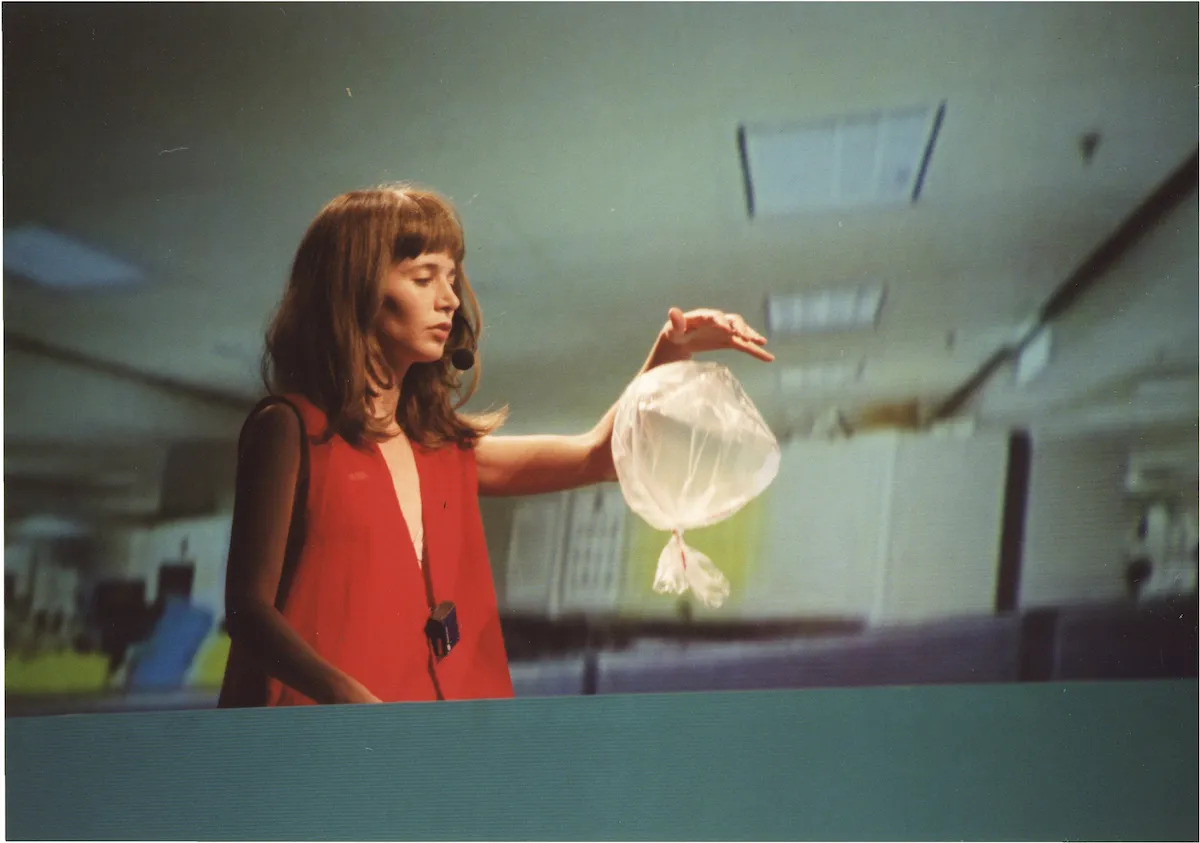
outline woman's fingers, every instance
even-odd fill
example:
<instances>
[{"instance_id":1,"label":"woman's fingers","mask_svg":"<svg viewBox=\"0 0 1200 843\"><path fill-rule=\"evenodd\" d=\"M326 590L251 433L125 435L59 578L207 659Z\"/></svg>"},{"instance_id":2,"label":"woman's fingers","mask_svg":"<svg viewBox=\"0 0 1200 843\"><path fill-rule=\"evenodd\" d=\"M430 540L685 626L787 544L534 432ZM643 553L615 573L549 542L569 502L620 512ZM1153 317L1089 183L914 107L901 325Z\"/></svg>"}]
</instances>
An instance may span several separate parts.
<instances>
[{"instance_id":1,"label":"woman's fingers","mask_svg":"<svg viewBox=\"0 0 1200 843\"><path fill-rule=\"evenodd\" d=\"M771 362L775 359L773 354L760 347L756 342L736 336L733 341L736 348L749 354L765 362Z\"/></svg>"},{"instance_id":2,"label":"woman's fingers","mask_svg":"<svg viewBox=\"0 0 1200 843\"><path fill-rule=\"evenodd\" d=\"M747 324L743 322L744 329L743 332L743 336L760 345L764 345L767 341L766 337L761 334Z\"/></svg>"},{"instance_id":3,"label":"woman's fingers","mask_svg":"<svg viewBox=\"0 0 1200 843\"><path fill-rule=\"evenodd\" d=\"M671 323L672 327L676 334L681 336L686 330L686 318L680 308L676 307L672 307L669 311L668 316Z\"/></svg>"},{"instance_id":4,"label":"woman's fingers","mask_svg":"<svg viewBox=\"0 0 1200 843\"><path fill-rule=\"evenodd\" d=\"M729 314L726 318L729 326L737 336L754 343L758 345L766 345L766 338L750 327L743 317L738 314Z\"/></svg>"},{"instance_id":5,"label":"woman's fingers","mask_svg":"<svg viewBox=\"0 0 1200 843\"><path fill-rule=\"evenodd\" d=\"M669 310L670 336L674 341L695 344L697 349L715 349L725 346L746 352L759 359L768 362L774 360L774 355L761 348L767 341L765 337L751 327L740 314L728 313L713 309L690 310L686 315L680 308L674 307Z\"/></svg>"}]
</instances>

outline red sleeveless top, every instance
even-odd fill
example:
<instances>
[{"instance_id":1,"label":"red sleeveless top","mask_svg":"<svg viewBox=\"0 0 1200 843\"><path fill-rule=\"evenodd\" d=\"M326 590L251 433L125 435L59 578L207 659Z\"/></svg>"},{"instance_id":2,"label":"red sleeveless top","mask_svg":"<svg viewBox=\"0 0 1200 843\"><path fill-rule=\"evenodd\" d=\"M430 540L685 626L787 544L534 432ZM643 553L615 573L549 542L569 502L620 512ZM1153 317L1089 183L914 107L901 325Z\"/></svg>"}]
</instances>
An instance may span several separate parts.
<instances>
[{"instance_id":1,"label":"red sleeveless top","mask_svg":"<svg viewBox=\"0 0 1200 843\"><path fill-rule=\"evenodd\" d=\"M352 677L385 702L510 697L513 691L479 508L475 452L452 444L435 449L412 445L420 486L426 555L424 567L419 563L382 453L374 442L357 449L337 434L322 444L316 440L326 427L326 416L303 396L285 395L301 414L307 436L309 482L305 502L303 542L295 556L281 611L287 622L325 659ZM312 704L312 700L264 673L234 641L219 702L221 706ZM433 605L448 600L456 605L460 641L444 659L434 660L424 630Z\"/></svg>"}]
</instances>

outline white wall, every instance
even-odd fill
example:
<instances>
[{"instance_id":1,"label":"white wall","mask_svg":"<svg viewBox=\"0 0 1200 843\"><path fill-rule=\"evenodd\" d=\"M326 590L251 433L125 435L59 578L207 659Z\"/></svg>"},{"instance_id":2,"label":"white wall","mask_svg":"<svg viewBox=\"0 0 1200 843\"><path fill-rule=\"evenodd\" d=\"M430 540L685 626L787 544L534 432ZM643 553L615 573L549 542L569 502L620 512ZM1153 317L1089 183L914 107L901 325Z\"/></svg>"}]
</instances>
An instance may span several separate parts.
<instances>
[{"instance_id":1,"label":"white wall","mask_svg":"<svg viewBox=\"0 0 1200 843\"><path fill-rule=\"evenodd\" d=\"M131 561L130 574L147 578L147 599L152 601L157 598L156 583L159 566L165 561L174 562L180 559L182 542L187 541L186 559L195 565L195 576L192 593L192 604L212 611L217 618L223 616L223 597L225 566L228 552L231 517L226 515L184 519L154 526L146 532L145 542L140 551Z\"/></svg>"},{"instance_id":2,"label":"white wall","mask_svg":"<svg viewBox=\"0 0 1200 843\"><path fill-rule=\"evenodd\" d=\"M896 443L895 435L883 434L836 442L794 441L782 447L780 471L768 493L766 525L761 558L752 575L745 601L746 614L767 617L793 617L806 615L864 617L872 610L885 552Z\"/></svg>"},{"instance_id":3,"label":"white wall","mask_svg":"<svg viewBox=\"0 0 1200 843\"><path fill-rule=\"evenodd\" d=\"M799 442L786 445L779 479L773 489L763 563L754 581L755 607L780 616L828 615L861 617L875 623L906 622L991 612L994 606L1007 453L1007 438L994 434L959 437L883 433L842 442Z\"/></svg>"},{"instance_id":4,"label":"white wall","mask_svg":"<svg viewBox=\"0 0 1200 843\"><path fill-rule=\"evenodd\" d=\"M891 508L887 563L873 618L879 621L908 621L968 614L985 614L994 611L1008 448L1007 437L997 434L980 434L969 437L902 436L898 443L891 495Z\"/></svg>"},{"instance_id":5,"label":"white wall","mask_svg":"<svg viewBox=\"0 0 1200 843\"><path fill-rule=\"evenodd\" d=\"M511 611L550 615L555 614L558 606L557 595L563 557L562 550L567 494L552 494L525 497L516 501L510 512L509 543L501 564L492 563L497 579L497 589L501 606Z\"/></svg>"},{"instance_id":6,"label":"white wall","mask_svg":"<svg viewBox=\"0 0 1200 843\"><path fill-rule=\"evenodd\" d=\"M996 433L957 438L884 432L843 441L793 441L782 446L780 472L764 496L761 526L733 533L752 556L744 571L725 570L735 588L726 605L718 610L697 610L696 617L711 620L801 619L862 619L877 623L910 622L994 611L1008 437ZM506 606L554 614L557 606L552 596L563 565L564 497L549 496L519 504L513 530L507 572ZM677 616L677 599L649 593L648 582L625 588L618 608L625 615L666 618ZM626 559L627 574L651 578L654 568ZM734 564L738 550L724 545L713 562ZM627 528L639 517L627 511ZM651 552L638 544L638 553Z\"/></svg>"},{"instance_id":7,"label":"white wall","mask_svg":"<svg viewBox=\"0 0 1200 843\"><path fill-rule=\"evenodd\" d=\"M1007 434L983 431L968 437L882 433L839 442L795 441L783 446L779 476L763 498L765 509L758 552L740 587L724 608L696 615L714 619L849 617L885 624L992 613L995 606L1008 448ZM1123 491L1129 440L1119 437L1077 437L1034 439L1019 604L1022 608L1090 602L1123 596L1125 551L1138 511ZM517 504L524 516L514 525L511 551L522 558L507 560L508 597L523 610L553 612L550 598L560 576L563 504L558 495ZM667 618L676 616L676 599L652 594L620 609L626 613Z\"/></svg>"},{"instance_id":8,"label":"white wall","mask_svg":"<svg viewBox=\"0 0 1200 843\"><path fill-rule=\"evenodd\" d=\"M102 532L98 544L98 565L89 575L92 580L108 577L146 580L146 601L156 600L158 568L163 562L174 563L180 561L182 541L187 540L186 559L195 566L192 596L193 604L212 611L217 619L223 616L225 566L228 550L231 522L231 515L217 515L175 520L149 526L125 527L109 527Z\"/></svg>"},{"instance_id":9,"label":"white wall","mask_svg":"<svg viewBox=\"0 0 1200 843\"><path fill-rule=\"evenodd\" d=\"M1034 438L1025 528L1024 561L1018 601L1021 608L1099 601L1121 597L1125 593L1124 576L1126 544L1136 524L1136 509L1123 492L1129 451L1126 438L1094 435Z\"/></svg>"}]
</instances>

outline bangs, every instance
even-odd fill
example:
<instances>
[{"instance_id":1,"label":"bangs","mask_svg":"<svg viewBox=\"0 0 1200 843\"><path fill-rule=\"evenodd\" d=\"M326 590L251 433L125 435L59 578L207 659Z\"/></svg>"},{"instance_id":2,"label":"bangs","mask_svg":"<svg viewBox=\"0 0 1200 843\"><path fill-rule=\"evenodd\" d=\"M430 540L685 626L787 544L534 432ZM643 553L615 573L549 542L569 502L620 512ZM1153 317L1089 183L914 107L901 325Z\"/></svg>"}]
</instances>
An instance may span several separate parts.
<instances>
[{"instance_id":1,"label":"bangs","mask_svg":"<svg viewBox=\"0 0 1200 843\"><path fill-rule=\"evenodd\" d=\"M454 211L445 201L434 195L406 189L401 195L401 200L395 220L396 230L393 238L392 255L393 261L415 258L424 253L444 253L449 255L458 263L463 262L465 246L462 228Z\"/></svg>"}]
</instances>

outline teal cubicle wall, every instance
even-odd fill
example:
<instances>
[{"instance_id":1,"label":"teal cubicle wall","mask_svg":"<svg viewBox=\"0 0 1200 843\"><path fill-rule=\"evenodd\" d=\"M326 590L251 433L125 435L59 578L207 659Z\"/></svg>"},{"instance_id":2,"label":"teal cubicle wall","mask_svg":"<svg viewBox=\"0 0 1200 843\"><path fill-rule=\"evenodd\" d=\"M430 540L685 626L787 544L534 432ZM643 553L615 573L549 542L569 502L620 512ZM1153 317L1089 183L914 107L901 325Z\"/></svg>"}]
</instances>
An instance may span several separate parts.
<instances>
[{"instance_id":1,"label":"teal cubicle wall","mask_svg":"<svg viewBox=\"0 0 1200 843\"><path fill-rule=\"evenodd\" d=\"M1197 839L1197 682L1178 681L995 685L581 697L468 703L10 718L6 724L7 837L51 839L613 839L991 839Z\"/></svg>"}]
</instances>

